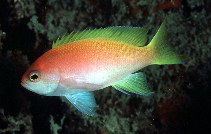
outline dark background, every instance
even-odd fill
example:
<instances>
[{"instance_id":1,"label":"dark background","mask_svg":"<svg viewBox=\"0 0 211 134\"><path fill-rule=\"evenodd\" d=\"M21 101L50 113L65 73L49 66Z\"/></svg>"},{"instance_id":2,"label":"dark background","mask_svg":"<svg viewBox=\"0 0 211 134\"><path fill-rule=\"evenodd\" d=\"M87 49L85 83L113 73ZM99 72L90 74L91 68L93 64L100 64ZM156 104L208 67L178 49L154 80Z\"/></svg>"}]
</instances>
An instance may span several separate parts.
<instances>
[{"instance_id":1,"label":"dark background","mask_svg":"<svg viewBox=\"0 0 211 134\"><path fill-rule=\"evenodd\" d=\"M207 0L100 0L28 0L1 0L0 3L0 133L5 133L28 134L32 133L39 134L57 133L62 134L78 133L105 134L115 133L144 134L190 134L199 133L201 134L210 133L211 105L211 87L210 83L211 75L211 26L211 2ZM111 88L95 92L96 101L99 106L96 116L92 117L83 116L63 99L58 97L49 97L41 96L26 90L20 84L20 80L22 75L32 62L42 54L51 48L53 41L64 34L89 28L98 28L112 26L147 26L149 29L149 42L153 36L165 17L167 17L168 33L168 39L170 44L181 54L186 56L189 60L185 65L178 65L150 66L143 69L146 74L150 85L156 93L152 96L144 96L132 95L128 96Z\"/></svg>"}]
</instances>

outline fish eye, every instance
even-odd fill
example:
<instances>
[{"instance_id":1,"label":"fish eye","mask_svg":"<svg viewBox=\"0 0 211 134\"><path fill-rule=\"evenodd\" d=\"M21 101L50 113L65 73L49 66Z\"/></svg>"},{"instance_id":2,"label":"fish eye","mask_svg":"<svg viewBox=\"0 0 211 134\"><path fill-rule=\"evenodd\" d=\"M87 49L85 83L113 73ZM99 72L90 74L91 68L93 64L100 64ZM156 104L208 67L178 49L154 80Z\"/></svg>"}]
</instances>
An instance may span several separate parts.
<instances>
[{"instance_id":1,"label":"fish eye","mask_svg":"<svg viewBox=\"0 0 211 134\"><path fill-rule=\"evenodd\" d=\"M40 79L40 73L37 71L32 71L29 75L29 80L32 82L38 82Z\"/></svg>"}]
</instances>

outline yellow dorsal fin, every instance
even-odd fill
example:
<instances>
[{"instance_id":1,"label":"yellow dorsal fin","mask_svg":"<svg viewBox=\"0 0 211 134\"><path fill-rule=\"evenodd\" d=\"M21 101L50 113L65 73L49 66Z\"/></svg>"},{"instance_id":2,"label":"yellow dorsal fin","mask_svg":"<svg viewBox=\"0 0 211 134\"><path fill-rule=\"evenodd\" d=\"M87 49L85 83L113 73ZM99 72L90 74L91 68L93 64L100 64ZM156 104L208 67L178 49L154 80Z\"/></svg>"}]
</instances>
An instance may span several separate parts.
<instances>
[{"instance_id":1,"label":"yellow dorsal fin","mask_svg":"<svg viewBox=\"0 0 211 134\"><path fill-rule=\"evenodd\" d=\"M52 47L54 48L59 46L75 42L83 40L98 39L107 39L112 40L119 41L133 45L138 46L143 46L146 44L147 40L147 30L144 28L136 27L118 26L114 26L116 27L111 27L98 29L90 30L86 30L78 32L73 32L68 35L63 36L61 39L59 38L54 42Z\"/></svg>"}]
</instances>

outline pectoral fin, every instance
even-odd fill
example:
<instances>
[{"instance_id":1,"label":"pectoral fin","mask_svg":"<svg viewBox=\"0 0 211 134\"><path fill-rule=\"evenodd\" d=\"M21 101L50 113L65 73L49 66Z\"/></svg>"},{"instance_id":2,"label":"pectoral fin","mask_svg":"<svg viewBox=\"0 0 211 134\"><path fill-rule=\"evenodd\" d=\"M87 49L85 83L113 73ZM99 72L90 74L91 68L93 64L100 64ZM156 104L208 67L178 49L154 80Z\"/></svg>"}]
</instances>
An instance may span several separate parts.
<instances>
[{"instance_id":1,"label":"pectoral fin","mask_svg":"<svg viewBox=\"0 0 211 134\"><path fill-rule=\"evenodd\" d=\"M84 114L91 116L93 116L95 114L97 106L96 103L95 99L92 93L88 92L84 91L86 92L82 92L71 94L65 95L66 98L80 111Z\"/></svg>"},{"instance_id":2,"label":"pectoral fin","mask_svg":"<svg viewBox=\"0 0 211 134\"><path fill-rule=\"evenodd\" d=\"M149 95L153 93L150 89L149 91L149 86L148 86L146 78L144 74L140 72L139 73L131 74L125 78L113 84L112 87L113 87L118 90L123 90L123 91L135 93L141 95Z\"/></svg>"}]
</instances>

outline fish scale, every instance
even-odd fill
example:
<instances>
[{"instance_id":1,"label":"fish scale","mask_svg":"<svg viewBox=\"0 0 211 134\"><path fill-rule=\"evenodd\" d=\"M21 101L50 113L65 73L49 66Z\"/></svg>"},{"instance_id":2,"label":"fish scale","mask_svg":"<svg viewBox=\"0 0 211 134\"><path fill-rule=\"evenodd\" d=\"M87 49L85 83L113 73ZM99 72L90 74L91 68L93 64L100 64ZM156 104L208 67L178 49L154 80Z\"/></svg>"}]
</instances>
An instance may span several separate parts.
<instances>
[{"instance_id":1,"label":"fish scale","mask_svg":"<svg viewBox=\"0 0 211 134\"><path fill-rule=\"evenodd\" d=\"M142 72L134 73L146 66L154 64L178 64L182 63L182 57L175 52L168 44L166 40L166 34L165 21L164 21L151 41L148 45L145 45L147 38L147 29L136 27L114 27L90 30L86 30L81 32L74 32L61 38L57 39L57 41L53 43L52 48L39 57L27 70L23 75L21 84L27 89L39 94L49 96L62 96L66 97L68 101L74 105L78 110L87 115L94 115L97 107L93 94L89 92L97 90L110 86L126 94L133 93L147 96L153 94L147 83L145 75Z\"/></svg>"}]
</instances>

